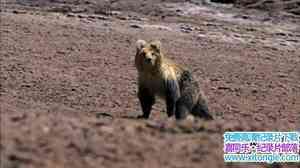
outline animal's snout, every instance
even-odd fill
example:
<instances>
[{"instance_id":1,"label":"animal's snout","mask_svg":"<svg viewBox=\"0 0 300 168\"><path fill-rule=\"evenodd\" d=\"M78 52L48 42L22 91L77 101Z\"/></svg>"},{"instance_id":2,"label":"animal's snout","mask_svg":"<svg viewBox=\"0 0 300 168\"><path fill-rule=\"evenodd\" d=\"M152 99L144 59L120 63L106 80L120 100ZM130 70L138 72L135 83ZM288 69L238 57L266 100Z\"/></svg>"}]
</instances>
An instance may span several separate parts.
<instances>
[{"instance_id":1,"label":"animal's snout","mask_svg":"<svg viewBox=\"0 0 300 168\"><path fill-rule=\"evenodd\" d=\"M151 58L146 58L145 61L147 63L151 63Z\"/></svg>"}]
</instances>

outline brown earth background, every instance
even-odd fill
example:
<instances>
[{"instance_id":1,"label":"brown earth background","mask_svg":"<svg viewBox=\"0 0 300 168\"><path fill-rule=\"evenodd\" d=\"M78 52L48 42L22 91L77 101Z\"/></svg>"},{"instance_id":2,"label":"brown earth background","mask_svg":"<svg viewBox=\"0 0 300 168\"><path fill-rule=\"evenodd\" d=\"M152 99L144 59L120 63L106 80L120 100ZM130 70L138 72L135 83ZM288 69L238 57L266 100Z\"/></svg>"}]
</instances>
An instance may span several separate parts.
<instances>
[{"instance_id":1,"label":"brown earth background","mask_svg":"<svg viewBox=\"0 0 300 168\"><path fill-rule=\"evenodd\" d=\"M163 167L182 168L194 168L207 167L212 168L231 167L246 168L271 167L300 168L299 163L283 164L237 163L225 164L223 158L223 132L228 131L294 131L300 128L300 0L214 0L215 3L208 1L182 0L24 0L1 0L1 36L0 53L1 71L0 78L1 128L0 159L2 168L96 168L106 167L155 168ZM164 54L178 62L191 68L208 99L210 109L216 119L212 121L190 120L179 122L167 119L163 101L155 105L150 120L138 120L134 118L142 112L136 95L137 73L134 66L135 42L139 39L151 40L158 39L162 42Z\"/></svg>"}]
</instances>

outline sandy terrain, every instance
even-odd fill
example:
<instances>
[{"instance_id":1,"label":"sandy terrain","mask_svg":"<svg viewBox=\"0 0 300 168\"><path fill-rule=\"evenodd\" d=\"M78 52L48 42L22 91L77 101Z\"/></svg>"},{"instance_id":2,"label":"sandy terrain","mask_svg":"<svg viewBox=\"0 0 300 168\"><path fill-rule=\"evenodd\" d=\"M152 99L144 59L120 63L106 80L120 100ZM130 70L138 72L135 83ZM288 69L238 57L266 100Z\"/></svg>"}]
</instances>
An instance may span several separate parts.
<instances>
[{"instance_id":1,"label":"sandy terrain","mask_svg":"<svg viewBox=\"0 0 300 168\"><path fill-rule=\"evenodd\" d=\"M228 4L195 3L195 1L171 0L153 0L152 2L139 0L108 1L78 0L26 0L22 1L8 0L1 2L1 21L0 25L1 41L1 72L0 76L1 84L0 90L1 112L1 168L75 168L124 167L137 168L170 167L174 168L225 167L284 167L299 168L300 164L225 164L223 160L223 131L291 131L300 129L300 36L299 1L291 1L290 8L281 5L279 10L262 10L259 4L267 4L262 1ZM137 39L160 39L167 56L191 68L208 98L210 108L215 118L212 122L203 120L176 122L167 118L163 101L155 105L150 120L137 120L136 116L142 113L136 94L136 81L137 73L134 66L135 44ZM277 6L280 1L273 1Z\"/></svg>"}]
</instances>

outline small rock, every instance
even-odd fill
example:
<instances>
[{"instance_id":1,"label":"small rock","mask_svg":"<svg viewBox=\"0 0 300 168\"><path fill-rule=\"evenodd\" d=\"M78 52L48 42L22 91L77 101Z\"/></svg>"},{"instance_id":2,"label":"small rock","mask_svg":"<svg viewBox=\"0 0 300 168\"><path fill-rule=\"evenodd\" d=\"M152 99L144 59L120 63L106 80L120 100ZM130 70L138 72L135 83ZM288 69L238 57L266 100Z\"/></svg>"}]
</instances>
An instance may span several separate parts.
<instances>
[{"instance_id":1,"label":"small rock","mask_svg":"<svg viewBox=\"0 0 300 168\"><path fill-rule=\"evenodd\" d=\"M206 23L205 26L212 26L217 27L218 25L214 23Z\"/></svg>"},{"instance_id":2,"label":"small rock","mask_svg":"<svg viewBox=\"0 0 300 168\"><path fill-rule=\"evenodd\" d=\"M76 15L72 13L69 13L65 16L70 17L76 17Z\"/></svg>"},{"instance_id":3,"label":"small rock","mask_svg":"<svg viewBox=\"0 0 300 168\"><path fill-rule=\"evenodd\" d=\"M97 18L93 15L89 15L88 18L92 19L96 19Z\"/></svg>"},{"instance_id":4,"label":"small rock","mask_svg":"<svg viewBox=\"0 0 300 168\"><path fill-rule=\"evenodd\" d=\"M77 15L78 18L86 18L88 16L81 15Z\"/></svg>"},{"instance_id":5,"label":"small rock","mask_svg":"<svg viewBox=\"0 0 300 168\"><path fill-rule=\"evenodd\" d=\"M89 15L88 18L95 19L104 20L108 20L108 17L103 16L99 15Z\"/></svg>"},{"instance_id":6,"label":"small rock","mask_svg":"<svg viewBox=\"0 0 300 168\"><path fill-rule=\"evenodd\" d=\"M117 11L110 11L110 15L121 15L122 13L123 12Z\"/></svg>"},{"instance_id":7,"label":"small rock","mask_svg":"<svg viewBox=\"0 0 300 168\"><path fill-rule=\"evenodd\" d=\"M256 29L252 27L248 27L247 29L246 27L246 30L252 32L256 31Z\"/></svg>"},{"instance_id":8,"label":"small rock","mask_svg":"<svg viewBox=\"0 0 300 168\"><path fill-rule=\"evenodd\" d=\"M193 31L194 29L192 26L188 25L181 25L180 28L181 31L185 33L189 33Z\"/></svg>"},{"instance_id":9,"label":"small rock","mask_svg":"<svg viewBox=\"0 0 300 168\"><path fill-rule=\"evenodd\" d=\"M282 36L286 36L288 34L281 32L277 32L279 33L275 33L275 35Z\"/></svg>"},{"instance_id":10,"label":"small rock","mask_svg":"<svg viewBox=\"0 0 300 168\"><path fill-rule=\"evenodd\" d=\"M102 16L96 16L97 19L102 20L108 20L108 17Z\"/></svg>"},{"instance_id":11,"label":"small rock","mask_svg":"<svg viewBox=\"0 0 300 168\"><path fill-rule=\"evenodd\" d=\"M229 87L225 86L220 86L216 89L221 90L233 90Z\"/></svg>"},{"instance_id":12,"label":"small rock","mask_svg":"<svg viewBox=\"0 0 300 168\"><path fill-rule=\"evenodd\" d=\"M130 27L133 28L141 29L144 28L140 25L135 24L131 24Z\"/></svg>"},{"instance_id":13,"label":"small rock","mask_svg":"<svg viewBox=\"0 0 300 168\"><path fill-rule=\"evenodd\" d=\"M128 20L130 18L123 16L117 16L118 19L123 20Z\"/></svg>"},{"instance_id":14,"label":"small rock","mask_svg":"<svg viewBox=\"0 0 300 168\"><path fill-rule=\"evenodd\" d=\"M242 15L241 18L245 19L249 19L250 17L246 15Z\"/></svg>"},{"instance_id":15,"label":"small rock","mask_svg":"<svg viewBox=\"0 0 300 168\"><path fill-rule=\"evenodd\" d=\"M100 113L96 113L96 118L102 118L106 117L113 118L113 116L107 113L98 112Z\"/></svg>"},{"instance_id":16,"label":"small rock","mask_svg":"<svg viewBox=\"0 0 300 168\"><path fill-rule=\"evenodd\" d=\"M247 15L237 15L233 17L235 18L248 19L251 17Z\"/></svg>"},{"instance_id":17,"label":"small rock","mask_svg":"<svg viewBox=\"0 0 300 168\"><path fill-rule=\"evenodd\" d=\"M258 90L257 89L253 89L251 92L254 94L258 93Z\"/></svg>"},{"instance_id":18,"label":"small rock","mask_svg":"<svg viewBox=\"0 0 300 168\"><path fill-rule=\"evenodd\" d=\"M284 46L288 46L288 44L281 42L283 43L279 43L279 45Z\"/></svg>"},{"instance_id":19,"label":"small rock","mask_svg":"<svg viewBox=\"0 0 300 168\"><path fill-rule=\"evenodd\" d=\"M278 76L278 77L283 78L289 77L288 76L288 74L283 73L279 73Z\"/></svg>"},{"instance_id":20,"label":"small rock","mask_svg":"<svg viewBox=\"0 0 300 168\"><path fill-rule=\"evenodd\" d=\"M12 13L17 14L25 14L27 12L25 11L13 10Z\"/></svg>"},{"instance_id":21,"label":"small rock","mask_svg":"<svg viewBox=\"0 0 300 168\"><path fill-rule=\"evenodd\" d=\"M82 13L87 12L87 9L79 8L74 8L76 9L71 9L71 12L74 13Z\"/></svg>"},{"instance_id":22,"label":"small rock","mask_svg":"<svg viewBox=\"0 0 300 168\"><path fill-rule=\"evenodd\" d=\"M129 16L130 20L143 21L143 19L138 16Z\"/></svg>"}]
</instances>

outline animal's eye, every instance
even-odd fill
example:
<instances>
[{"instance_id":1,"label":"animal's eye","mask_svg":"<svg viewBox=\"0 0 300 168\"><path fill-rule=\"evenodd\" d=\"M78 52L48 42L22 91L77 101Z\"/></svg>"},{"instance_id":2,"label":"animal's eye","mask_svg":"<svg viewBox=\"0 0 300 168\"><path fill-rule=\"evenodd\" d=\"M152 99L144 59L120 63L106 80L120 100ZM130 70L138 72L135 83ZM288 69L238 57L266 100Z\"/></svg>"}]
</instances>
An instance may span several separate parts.
<instances>
[{"instance_id":1,"label":"animal's eye","mask_svg":"<svg viewBox=\"0 0 300 168\"><path fill-rule=\"evenodd\" d=\"M141 55L143 57L147 54L144 52L142 52Z\"/></svg>"}]
</instances>

